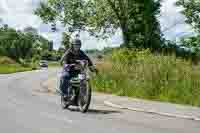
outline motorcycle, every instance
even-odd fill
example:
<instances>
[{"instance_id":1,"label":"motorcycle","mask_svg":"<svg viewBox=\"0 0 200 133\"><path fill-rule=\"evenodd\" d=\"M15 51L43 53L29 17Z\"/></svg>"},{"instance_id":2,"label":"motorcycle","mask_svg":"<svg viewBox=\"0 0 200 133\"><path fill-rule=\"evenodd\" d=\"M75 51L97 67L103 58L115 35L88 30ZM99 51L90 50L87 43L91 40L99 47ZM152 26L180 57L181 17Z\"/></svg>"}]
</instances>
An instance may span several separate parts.
<instances>
[{"instance_id":1,"label":"motorcycle","mask_svg":"<svg viewBox=\"0 0 200 133\"><path fill-rule=\"evenodd\" d=\"M89 73L88 72L88 62L85 60L76 60L77 64L70 64L69 66L65 66L69 68L73 66L74 67L79 70L80 70L80 73L75 77L71 78L70 82L69 83L70 90L72 90L72 95L73 96L65 98L67 97L61 95L61 105L63 109L66 109L70 107L68 106L78 106L81 112L84 113L88 111L90 105L92 93L91 89Z\"/></svg>"}]
</instances>

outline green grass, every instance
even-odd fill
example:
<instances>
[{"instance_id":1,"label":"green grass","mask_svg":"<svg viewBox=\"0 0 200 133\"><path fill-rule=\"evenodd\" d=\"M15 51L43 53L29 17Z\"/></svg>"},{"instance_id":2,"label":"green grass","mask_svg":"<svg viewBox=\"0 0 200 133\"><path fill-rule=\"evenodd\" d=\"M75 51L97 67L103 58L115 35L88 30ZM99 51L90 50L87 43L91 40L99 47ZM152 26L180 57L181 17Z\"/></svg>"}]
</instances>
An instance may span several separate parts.
<instances>
[{"instance_id":1,"label":"green grass","mask_svg":"<svg viewBox=\"0 0 200 133\"><path fill-rule=\"evenodd\" d=\"M0 56L0 74L7 74L19 72L28 71L33 70L33 68L29 66L30 67L24 67L21 65L15 62L15 61L8 57L2 56Z\"/></svg>"},{"instance_id":2,"label":"green grass","mask_svg":"<svg viewBox=\"0 0 200 133\"><path fill-rule=\"evenodd\" d=\"M49 62L48 63L49 67L60 67L60 65L59 61L55 62L51 61Z\"/></svg>"},{"instance_id":3,"label":"green grass","mask_svg":"<svg viewBox=\"0 0 200 133\"><path fill-rule=\"evenodd\" d=\"M0 74L7 74L19 72L30 71L32 70L32 68L22 67L21 65L17 64L0 64Z\"/></svg>"},{"instance_id":4,"label":"green grass","mask_svg":"<svg viewBox=\"0 0 200 133\"><path fill-rule=\"evenodd\" d=\"M108 59L103 62L97 62L97 66L101 73L93 79L92 83L95 90L100 92L109 93L121 96L125 96L141 98L160 101L165 101L174 103L185 104L196 106L200 106L200 67L191 65L190 61L181 60L183 59L178 59L174 56L162 56L146 55L142 56L137 53L138 57L136 58L132 58L131 63L121 60L117 61L112 59Z\"/></svg>"}]
</instances>

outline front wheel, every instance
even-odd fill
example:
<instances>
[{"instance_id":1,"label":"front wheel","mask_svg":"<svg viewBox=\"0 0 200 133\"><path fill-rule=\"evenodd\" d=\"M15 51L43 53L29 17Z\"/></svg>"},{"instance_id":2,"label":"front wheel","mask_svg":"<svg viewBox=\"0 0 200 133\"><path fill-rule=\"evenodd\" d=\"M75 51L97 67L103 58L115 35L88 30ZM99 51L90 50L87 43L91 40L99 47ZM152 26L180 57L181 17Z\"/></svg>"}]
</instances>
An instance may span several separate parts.
<instances>
[{"instance_id":1,"label":"front wheel","mask_svg":"<svg viewBox=\"0 0 200 133\"><path fill-rule=\"evenodd\" d=\"M82 113L86 113L88 110L90 105L92 93L91 86L89 82L90 81L86 81L82 83L81 82L79 95L78 102L79 108Z\"/></svg>"},{"instance_id":2,"label":"front wheel","mask_svg":"<svg viewBox=\"0 0 200 133\"><path fill-rule=\"evenodd\" d=\"M65 99L64 96L61 96L61 106L63 109L67 109L69 106L69 105Z\"/></svg>"}]
</instances>

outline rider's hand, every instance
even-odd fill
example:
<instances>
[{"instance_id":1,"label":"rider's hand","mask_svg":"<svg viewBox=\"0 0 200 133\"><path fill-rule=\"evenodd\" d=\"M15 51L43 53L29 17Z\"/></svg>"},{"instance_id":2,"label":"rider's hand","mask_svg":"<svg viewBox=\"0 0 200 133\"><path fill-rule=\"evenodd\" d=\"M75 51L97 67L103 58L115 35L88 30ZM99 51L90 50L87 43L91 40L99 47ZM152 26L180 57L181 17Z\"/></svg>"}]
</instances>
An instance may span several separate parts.
<instances>
[{"instance_id":1,"label":"rider's hand","mask_svg":"<svg viewBox=\"0 0 200 133\"><path fill-rule=\"evenodd\" d=\"M93 66L90 67L91 72L95 72L97 74L100 72Z\"/></svg>"}]
</instances>

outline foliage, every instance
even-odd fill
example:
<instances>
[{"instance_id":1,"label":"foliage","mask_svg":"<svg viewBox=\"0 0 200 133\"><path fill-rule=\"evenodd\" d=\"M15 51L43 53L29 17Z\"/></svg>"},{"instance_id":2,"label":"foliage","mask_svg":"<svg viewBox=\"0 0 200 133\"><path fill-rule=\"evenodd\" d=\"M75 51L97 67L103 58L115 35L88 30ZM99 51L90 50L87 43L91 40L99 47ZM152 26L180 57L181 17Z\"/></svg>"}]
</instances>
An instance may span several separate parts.
<instances>
[{"instance_id":1,"label":"foliage","mask_svg":"<svg viewBox=\"0 0 200 133\"><path fill-rule=\"evenodd\" d=\"M29 63L31 62L21 58L20 57L19 61L20 65L22 65L24 67L30 67L30 64Z\"/></svg>"},{"instance_id":2,"label":"foliage","mask_svg":"<svg viewBox=\"0 0 200 133\"><path fill-rule=\"evenodd\" d=\"M62 46L66 49L68 49L70 46L70 35L68 33L64 32L62 34Z\"/></svg>"},{"instance_id":3,"label":"foliage","mask_svg":"<svg viewBox=\"0 0 200 133\"><path fill-rule=\"evenodd\" d=\"M187 47L191 47L189 48L196 47L200 47L200 35L196 36L195 36L184 38L181 39L181 44Z\"/></svg>"},{"instance_id":4,"label":"foliage","mask_svg":"<svg viewBox=\"0 0 200 133\"><path fill-rule=\"evenodd\" d=\"M60 47L57 52L57 55L60 59L62 57L65 52L65 48Z\"/></svg>"},{"instance_id":5,"label":"foliage","mask_svg":"<svg viewBox=\"0 0 200 133\"><path fill-rule=\"evenodd\" d=\"M197 35L195 36L182 38L181 41L182 45L183 45L192 49L192 52L199 57L200 55L200 48L199 50L200 44L200 1L198 0L178 0L177 5L183 7L183 11L182 12L186 17L187 18L186 21L189 25L190 24L196 31Z\"/></svg>"},{"instance_id":6,"label":"foliage","mask_svg":"<svg viewBox=\"0 0 200 133\"><path fill-rule=\"evenodd\" d=\"M143 1L137 0L86 0L47 0L47 2L43 2L40 6L35 12L35 14L42 18L43 21L47 23L49 22L52 23L59 21L68 29L68 32L83 31L87 31L93 36L106 38L115 33L119 28L123 32L124 44L127 47L146 47L144 48L150 47L156 48L160 46L161 40L160 26L156 18L160 11L160 0L155 1L153 0L147 0Z\"/></svg>"},{"instance_id":7,"label":"foliage","mask_svg":"<svg viewBox=\"0 0 200 133\"><path fill-rule=\"evenodd\" d=\"M31 32L27 30L26 31L26 32L17 31L14 29L5 26L1 28L0 29L0 55L7 56L17 61L18 62L20 62L20 59L27 60L32 58L35 56L41 55L42 51L49 48L49 41L44 38L41 36L35 33L34 34Z\"/></svg>"},{"instance_id":8,"label":"foliage","mask_svg":"<svg viewBox=\"0 0 200 133\"><path fill-rule=\"evenodd\" d=\"M25 30L22 30L26 33L32 33L33 35L37 35L38 33L37 29L34 28L30 26L27 27L23 29Z\"/></svg>"},{"instance_id":9,"label":"foliage","mask_svg":"<svg viewBox=\"0 0 200 133\"><path fill-rule=\"evenodd\" d=\"M131 43L126 44L129 45L133 45L137 48L151 48L155 49L160 48L160 46L162 42L162 38L160 29L160 25L157 19L158 14L159 16L160 10L160 0L155 1L153 0L146 0L144 1L136 0L131 2L129 7L130 9L129 13L128 14L130 15L128 23L125 24L130 26L129 27L128 29L129 29L128 33L130 33L129 36L130 41ZM129 46L132 47L134 47L133 46Z\"/></svg>"},{"instance_id":10,"label":"foliage","mask_svg":"<svg viewBox=\"0 0 200 133\"><path fill-rule=\"evenodd\" d=\"M48 49L51 53L53 50L53 41L49 41L51 42L48 42Z\"/></svg>"},{"instance_id":11,"label":"foliage","mask_svg":"<svg viewBox=\"0 0 200 133\"><path fill-rule=\"evenodd\" d=\"M192 25L195 30L196 28L196 31L200 33L200 1L198 0L178 0L177 5L180 6L181 6L185 9L182 12L187 18L186 22Z\"/></svg>"}]
</instances>

